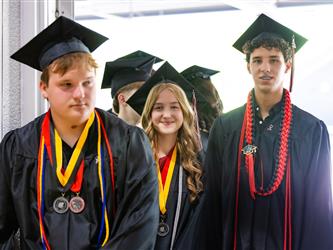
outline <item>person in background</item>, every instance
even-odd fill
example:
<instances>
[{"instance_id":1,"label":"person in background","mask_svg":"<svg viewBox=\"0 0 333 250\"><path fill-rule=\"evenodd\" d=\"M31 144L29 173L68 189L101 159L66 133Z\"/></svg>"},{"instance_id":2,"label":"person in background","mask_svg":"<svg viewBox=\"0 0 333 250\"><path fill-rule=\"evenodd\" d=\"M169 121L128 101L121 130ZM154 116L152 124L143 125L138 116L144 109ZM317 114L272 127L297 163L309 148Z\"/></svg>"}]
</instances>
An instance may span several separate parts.
<instances>
[{"instance_id":1,"label":"person in background","mask_svg":"<svg viewBox=\"0 0 333 250\"><path fill-rule=\"evenodd\" d=\"M0 249L13 249L14 234L19 227L21 249L56 249L63 250L104 249L153 249L155 238L146 236L155 234L158 221L158 189L153 157L148 138L141 129L129 125L109 113L95 107L96 93L96 71L97 65L91 54L107 38L65 17L61 16L14 54L12 58L42 72L40 83L40 94L49 102L49 110L23 127L8 132L0 143Z\"/></svg>"},{"instance_id":2,"label":"person in background","mask_svg":"<svg viewBox=\"0 0 333 250\"><path fill-rule=\"evenodd\" d=\"M198 123L200 130L200 134L203 147L204 151L206 151L208 142L209 132L212 125L215 119L223 113L223 104L221 99L217 90L213 84L210 77L215 74L219 72L219 71L201 67L196 65L194 65L181 72L185 79L192 83L201 94L205 98L197 100L197 107Z\"/></svg>"},{"instance_id":3,"label":"person in background","mask_svg":"<svg viewBox=\"0 0 333 250\"><path fill-rule=\"evenodd\" d=\"M141 116L131 108L126 102L144 83L147 79L151 76L154 64L162 61L161 59L140 50L106 63L102 84L102 89L107 88L111 88L111 96L113 100L113 110L109 110L109 112L113 111L120 118L132 125L138 125Z\"/></svg>"},{"instance_id":4,"label":"person in background","mask_svg":"<svg viewBox=\"0 0 333 250\"><path fill-rule=\"evenodd\" d=\"M157 238L155 248L157 250L175 249L184 250L193 248L194 228L197 218L200 201L200 197L203 187L201 179L202 173L201 161L202 157L195 124L195 115L184 91L192 93L193 87L166 61L156 72L128 101L129 105L136 109L138 113L142 113L142 126L149 137L158 169L159 192L160 221L158 230L155 234Z\"/></svg>"},{"instance_id":5,"label":"person in background","mask_svg":"<svg viewBox=\"0 0 333 250\"><path fill-rule=\"evenodd\" d=\"M331 178L331 158L329 136L324 122L299 108L291 103L290 91L283 87L284 78L292 70L294 54L301 48L306 41L303 37L262 13L235 43L234 47L246 55L247 69L253 78L254 88L250 91L245 105L223 115L216 120L211 130L205 161L206 176L207 180L203 207L199 227L201 234L196 245L200 249L255 249L259 250L272 249L296 250L333 249L333 234Z\"/></svg>"}]
</instances>

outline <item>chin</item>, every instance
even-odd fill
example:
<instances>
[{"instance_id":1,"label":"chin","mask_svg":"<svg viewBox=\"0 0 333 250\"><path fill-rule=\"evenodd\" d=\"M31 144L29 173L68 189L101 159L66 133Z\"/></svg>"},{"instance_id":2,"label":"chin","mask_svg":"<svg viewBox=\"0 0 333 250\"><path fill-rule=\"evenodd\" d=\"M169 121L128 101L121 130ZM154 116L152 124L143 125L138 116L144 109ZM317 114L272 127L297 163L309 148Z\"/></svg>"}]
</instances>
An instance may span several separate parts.
<instances>
[{"instance_id":1,"label":"chin","mask_svg":"<svg viewBox=\"0 0 333 250\"><path fill-rule=\"evenodd\" d=\"M161 134L168 135L172 135L178 132L177 130L173 129L161 129L160 132Z\"/></svg>"},{"instance_id":2,"label":"chin","mask_svg":"<svg viewBox=\"0 0 333 250\"><path fill-rule=\"evenodd\" d=\"M83 110L79 112L73 112L72 115L72 120L76 121L78 123L82 123L86 122L89 118L92 111L88 110Z\"/></svg>"}]
</instances>

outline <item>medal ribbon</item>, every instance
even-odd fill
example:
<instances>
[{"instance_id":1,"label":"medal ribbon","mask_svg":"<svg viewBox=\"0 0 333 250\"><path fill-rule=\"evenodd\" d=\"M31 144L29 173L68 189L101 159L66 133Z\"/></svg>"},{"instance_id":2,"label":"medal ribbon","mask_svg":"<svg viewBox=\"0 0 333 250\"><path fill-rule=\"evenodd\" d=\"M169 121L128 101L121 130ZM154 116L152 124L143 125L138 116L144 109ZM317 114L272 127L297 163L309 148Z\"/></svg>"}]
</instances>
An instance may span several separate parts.
<instances>
[{"instance_id":1,"label":"medal ribbon","mask_svg":"<svg viewBox=\"0 0 333 250\"><path fill-rule=\"evenodd\" d=\"M167 160L166 164L169 162L168 166L164 165L163 172L167 171L167 174L165 183L163 186L162 178L159 165L157 160L157 164L158 170L157 169L158 174L159 194L159 202L160 212L165 215L166 209L166 205L170 187L173 174L176 161L177 151L177 146L175 146L173 150L172 156L170 162ZM168 170L165 170L166 166Z\"/></svg>"},{"instance_id":2,"label":"medal ribbon","mask_svg":"<svg viewBox=\"0 0 333 250\"><path fill-rule=\"evenodd\" d=\"M83 177L84 169L84 160L82 160L74 182L71 187L71 191L75 193L79 193L81 189Z\"/></svg>"},{"instance_id":3,"label":"medal ribbon","mask_svg":"<svg viewBox=\"0 0 333 250\"><path fill-rule=\"evenodd\" d=\"M56 160L56 171L58 179L61 185L64 186L68 183L68 181L72 174L75 166L80 155L83 147L87 138L89 130L94 120L95 116L95 112L92 112L88 120L82 133L79 138L78 142L71 157L69 162L65 170L64 175L62 172L62 159L63 161L62 152L62 141L56 129L54 129L55 144Z\"/></svg>"},{"instance_id":4,"label":"medal ribbon","mask_svg":"<svg viewBox=\"0 0 333 250\"><path fill-rule=\"evenodd\" d=\"M44 203L45 177L44 179L47 154L49 154L51 165L53 164L51 151L50 138L50 110L46 114L42 124L42 128L40 140L40 144L38 156L37 181L37 203L40 234L43 249L47 250L51 249L48 241L46 237L43 220L44 216ZM104 126L97 112L96 112L98 127L98 141L97 145L98 159L98 172L101 191L103 213L102 214L100 230L98 241L98 245L99 247L101 237L103 233L105 223L105 238L102 245L103 247L109 239L109 224L106 206L106 186L104 168L104 158L103 149L101 146L101 126L102 129L110 160L110 165L112 188L112 193L114 190L114 169L112 153L111 149ZM73 153L74 154L76 149L80 147L76 152L77 156L71 157L70 162L67 168L70 167L74 168L76 163L72 163L74 167L69 166L72 161L77 160L86 139L89 130L93 122L95 116L94 111L89 118L85 127L79 139L79 141ZM83 177L84 161L82 160L74 183L70 189L74 192L78 192L81 188ZM66 170L64 176L61 172L61 167L60 172L66 185L71 173L66 175ZM62 158L62 147L61 149L61 153L57 156ZM57 164L57 172L59 167L63 164ZM83 138L83 133L86 133ZM69 175L68 179L65 177ZM90 127L86 129L88 125ZM61 161L58 163L62 163L62 159ZM84 140L82 143L81 139Z\"/></svg>"}]
</instances>

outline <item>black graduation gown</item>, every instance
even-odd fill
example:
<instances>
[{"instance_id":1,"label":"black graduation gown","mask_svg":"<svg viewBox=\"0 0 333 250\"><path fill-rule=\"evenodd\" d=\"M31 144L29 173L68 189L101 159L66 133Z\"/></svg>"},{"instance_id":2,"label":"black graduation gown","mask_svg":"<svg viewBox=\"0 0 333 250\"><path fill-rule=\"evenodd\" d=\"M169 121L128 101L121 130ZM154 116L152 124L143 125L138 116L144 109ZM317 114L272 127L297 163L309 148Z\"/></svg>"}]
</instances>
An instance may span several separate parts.
<instances>
[{"instance_id":1,"label":"black graduation gown","mask_svg":"<svg viewBox=\"0 0 333 250\"><path fill-rule=\"evenodd\" d=\"M200 130L200 135L203 151L205 156L207 150L208 144L209 132L204 131Z\"/></svg>"},{"instance_id":2,"label":"black graduation gown","mask_svg":"<svg viewBox=\"0 0 333 250\"><path fill-rule=\"evenodd\" d=\"M183 174L182 185L182 192L180 213L178 225L173 248L175 250L189 250L193 249L193 245L194 231L198 217L199 213L200 205L200 196L198 201L190 204L189 197L189 192L186 185L186 174L184 170ZM179 180L179 169L180 167L178 154L175 166L170 188L166 206L167 212L166 222L169 226L170 230L167 236L163 237L157 236L156 241L155 250L170 250L172 236L177 203ZM202 152L199 157L202 159Z\"/></svg>"},{"instance_id":3,"label":"black graduation gown","mask_svg":"<svg viewBox=\"0 0 333 250\"><path fill-rule=\"evenodd\" d=\"M329 137L325 124L310 114L293 105L292 134L290 140L291 170L292 250L328 250L333 249L333 233L331 179L331 161ZM197 249L221 249L226 250L233 249L236 187L237 171L237 158L241 127L245 110L245 105L224 115L216 120L211 131L205 161L207 185L199 228L201 237L197 237ZM238 214L237 241L237 249L250 250L260 250L283 249L284 212L285 196L285 177L277 191L267 197L256 196L255 201L250 196L247 172L244 166L244 157L242 157L241 166ZM260 179L259 162L263 163L264 186L268 185L271 178L278 149L281 101L270 112L269 116L263 122L256 118L255 131L255 144L259 149L256 154L255 171L257 186Z\"/></svg>"},{"instance_id":4,"label":"black graduation gown","mask_svg":"<svg viewBox=\"0 0 333 250\"><path fill-rule=\"evenodd\" d=\"M102 249L154 249L155 238L150 236L155 235L159 216L158 201L158 188L155 167L148 139L142 130L136 127L128 125L120 119L104 111L97 109L105 126L112 151L115 171L115 193L112 193L108 153L104 153L104 160L107 196L107 210L109 219L110 235L108 242ZM0 150L1 154L0 163L0 249L12 249L13 233L20 228L21 249L42 249L37 209L36 190L37 160L41 125L44 114L27 125L8 133L1 142ZM46 235L52 249L67 250L96 249L97 240L100 228L102 211L100 187L97 169L97 160L96 143L97 137L95 120L88 135L87 142L87 147L84 158L85 166L82 187L80 195L85 199L86 207L82 213L75 214L68 210L65 214L58 214L54 212L52 206L54 199L60 195L58 182L56 178L55 169L50 165L48 157L45 170L45 207L44 224Z\"/></svg>"}]
</instances>

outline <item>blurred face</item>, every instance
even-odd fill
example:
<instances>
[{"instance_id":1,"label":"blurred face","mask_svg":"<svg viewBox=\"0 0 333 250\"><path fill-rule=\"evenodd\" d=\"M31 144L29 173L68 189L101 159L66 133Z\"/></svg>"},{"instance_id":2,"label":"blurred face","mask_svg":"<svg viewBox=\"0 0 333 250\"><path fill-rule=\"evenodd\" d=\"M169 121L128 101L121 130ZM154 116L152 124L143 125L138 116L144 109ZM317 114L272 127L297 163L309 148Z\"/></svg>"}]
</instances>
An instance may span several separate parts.
<instances>
[{"instance_id":1,"label":"blurred face","mask_svg":"<svg viewBox=\"0 0 333 250\"><path fill-rule=\"evenodd\" d=\"M89 70L84 66L75 66L70 69L63 75L56 73L50 72L49 82L47 86L44 82L40 82L40 89L43 97L48 99L53 120L69 126L79 126L85 123L88 119L91 113L94 110L96 94L95 73L94 69Z\"/></svg>"},{"instance_id":2,"label":"blurred face","mask_svg":"<svg viewBox=\"0 0 333 250\"><path fill-rule=\"evenodd\" d=\"M261 92L266 94L271 93L282 92L283 88L283 81L286 74L290 68L290 62L285 63L283 55L281 51L273 47L271 50L261 47L254 50L250 56L250 60L247 66L249 71L253 78L256 92Z\"/></svg>"},{"instance_id":3,"label":"blurred face","mask_svg":"<svg viewBox=\"0 0 333 250\"><path fill-rule=\"evenodd\" d=\"M159 135L177 135L178 131L181 127L183 123L183 114L180 105L178 101L174 95L169 89L164 89L159 95L153 107L151 115L152 122L154 127Z\"/></svg>"},{"instance_id":4,"label":"blurred face","mask_svg":"<svg viewBox=\"0 0 333 250\"><path fill-rule=\"evenodd\" d=\"M119 106L119 113L118 117L119 117L124 120L128 123L132 125L135 125L139 123L140 119L140 115L129 105L125 102L137 91L138 88L135 88L130 90L121 92L118 96Z\"/></svg>"}]
</instances>

